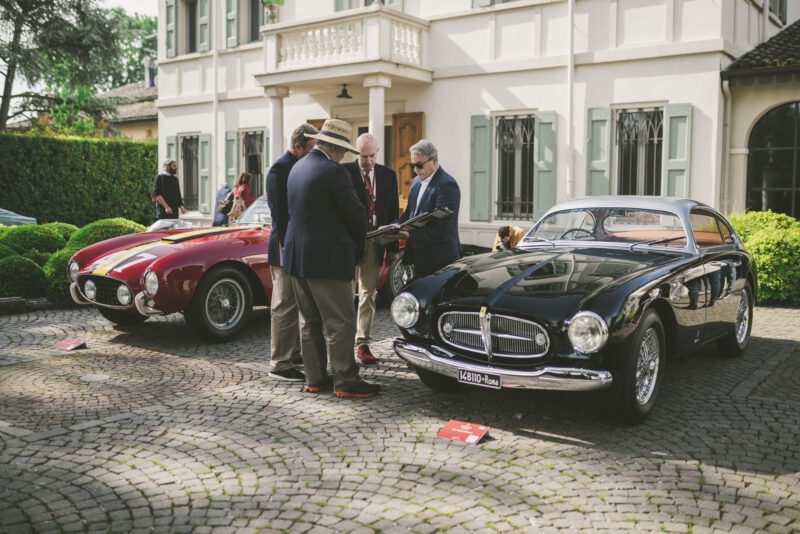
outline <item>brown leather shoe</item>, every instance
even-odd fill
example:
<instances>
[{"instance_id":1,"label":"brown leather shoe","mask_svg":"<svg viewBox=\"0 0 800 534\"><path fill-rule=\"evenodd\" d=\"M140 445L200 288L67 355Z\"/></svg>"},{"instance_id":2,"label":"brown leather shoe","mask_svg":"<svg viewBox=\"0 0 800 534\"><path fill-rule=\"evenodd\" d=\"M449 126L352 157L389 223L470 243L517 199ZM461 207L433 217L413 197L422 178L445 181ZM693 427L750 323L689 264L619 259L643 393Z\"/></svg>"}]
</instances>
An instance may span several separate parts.
<instances>
[{"instance_id":1,"label":"brown leather shoe","mask_svg":"<svg viewBox=\"0 0 800 534\"><path fill-rule=\"evenodd\" d=\"M379 362L371 352L368 345L362 345L357 348L356 355L357 359L364 365L375 365Z\"/></svg>"},{"instance_id":2,"label":"brown leather shoe","mask_svg":"<svg viewBox=\"0 0 800 534\"><path fill-rule=\"evenodd\" d=\"M366 382L361 382L353 386L339 389L334 391L335 397L346 398L368 398L376 396L380 390L380 385Z\"/></svg>"}]
</instances>

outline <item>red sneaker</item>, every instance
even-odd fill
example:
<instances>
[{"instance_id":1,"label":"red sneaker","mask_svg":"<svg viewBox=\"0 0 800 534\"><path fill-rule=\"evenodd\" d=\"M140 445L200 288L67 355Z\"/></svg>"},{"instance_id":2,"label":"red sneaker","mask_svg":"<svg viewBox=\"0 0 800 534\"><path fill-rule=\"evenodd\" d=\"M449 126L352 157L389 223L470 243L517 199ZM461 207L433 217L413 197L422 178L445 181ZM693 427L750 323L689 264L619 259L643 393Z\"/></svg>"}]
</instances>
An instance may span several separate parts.
<instances>
[{"instance_id":1,"label":"red sneaker","mask_svg":"<svg viewBox=\"0 0 800 534\"><path fill-rule=\"evenodd\" d=\"M357 348L356 355L357 359L364 365L375 365L379 362L371 352L368 345L362 345Z\"/></svg>"}]
</instances>

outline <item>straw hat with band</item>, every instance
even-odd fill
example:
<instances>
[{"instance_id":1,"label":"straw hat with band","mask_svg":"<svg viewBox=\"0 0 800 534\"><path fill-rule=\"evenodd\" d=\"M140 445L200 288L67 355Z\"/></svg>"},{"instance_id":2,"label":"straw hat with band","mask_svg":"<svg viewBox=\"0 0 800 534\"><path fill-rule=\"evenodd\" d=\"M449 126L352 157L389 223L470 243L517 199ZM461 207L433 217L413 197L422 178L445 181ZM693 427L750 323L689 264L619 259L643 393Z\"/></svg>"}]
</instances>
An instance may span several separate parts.
<instances>
[{"instance_id":1,"label":"straw hat with band","mask_svg":"<svg viewBox=\"0 0 800 534\"><path fill-rule=\"evenodd\" d=\"M318 134L312 134L304 133L306 137L312 138L347 149L357 155L361 153L351 144L352 132L352 126L347 122L337 119L327 119L323 124Z\"/></svg>"}]
</instances>

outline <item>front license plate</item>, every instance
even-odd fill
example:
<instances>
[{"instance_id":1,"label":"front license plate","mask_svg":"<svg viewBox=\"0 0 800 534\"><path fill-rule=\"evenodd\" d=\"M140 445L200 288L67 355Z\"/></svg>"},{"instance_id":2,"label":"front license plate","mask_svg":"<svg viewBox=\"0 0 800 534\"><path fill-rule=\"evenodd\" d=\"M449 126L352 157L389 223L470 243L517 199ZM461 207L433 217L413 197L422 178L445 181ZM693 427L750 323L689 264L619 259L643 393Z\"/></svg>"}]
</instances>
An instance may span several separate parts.
<instances>
[{"instance_id":1,"label":"front license plate","mask_svg":"<svg viewBox=\"0 0 800 534\"><path fill-rule=\"evenodd\" d=\"M480 386L495 389L500 389L501 385L500 376L492 374L463 370L459 370L458 381L462 383Z\"/></svg>"}]
</instances>

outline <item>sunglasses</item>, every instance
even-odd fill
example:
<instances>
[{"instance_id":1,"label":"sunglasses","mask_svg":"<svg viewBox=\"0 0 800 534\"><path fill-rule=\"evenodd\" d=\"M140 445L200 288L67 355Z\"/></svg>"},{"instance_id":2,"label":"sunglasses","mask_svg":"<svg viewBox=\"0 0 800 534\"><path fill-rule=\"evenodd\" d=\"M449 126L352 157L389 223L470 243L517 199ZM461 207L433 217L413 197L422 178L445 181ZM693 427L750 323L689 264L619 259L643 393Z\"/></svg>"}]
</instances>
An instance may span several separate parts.
<instances>
[{"instance_id":1,"label":"sunglasses","mask_svg":"<svg viewBox=\"0 0 800 534\"><path fill-rule=\"evenodd\" d=\"M433 157L430 158L423 162L412 163L411 166L416 169L418 170L423 168L428 162L432 161Z\"/></svg>"}]
</instances>

